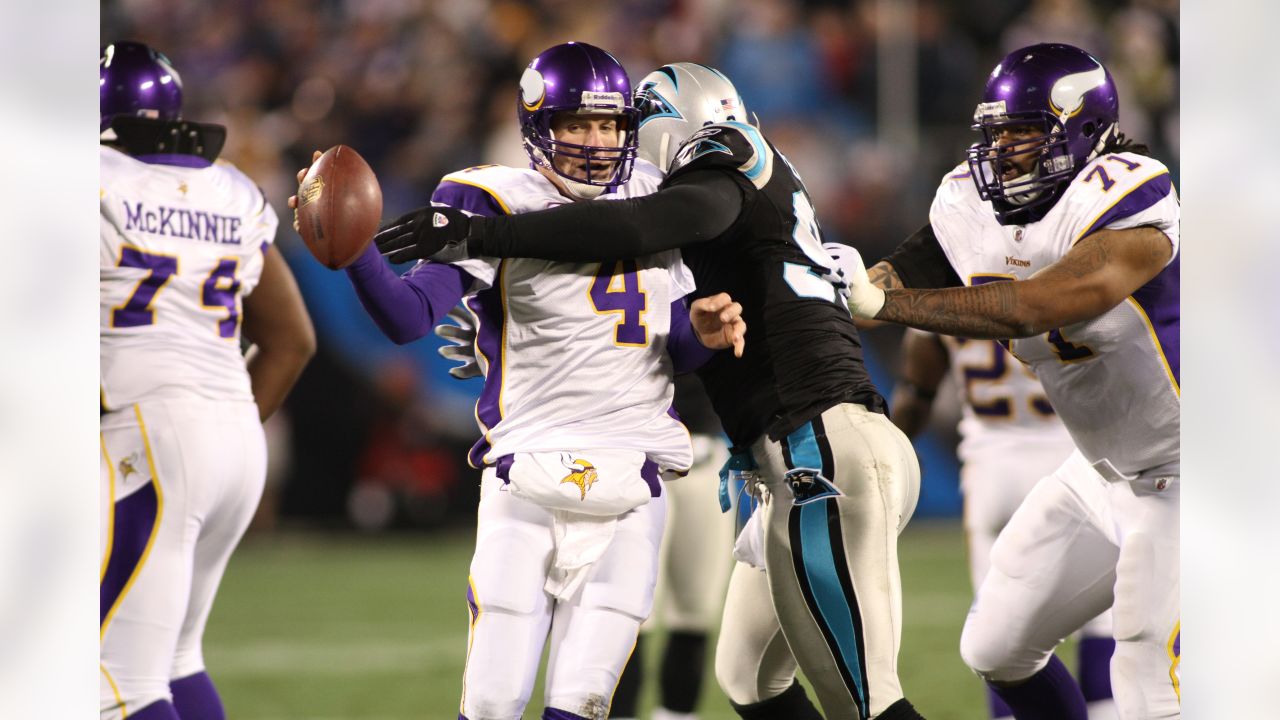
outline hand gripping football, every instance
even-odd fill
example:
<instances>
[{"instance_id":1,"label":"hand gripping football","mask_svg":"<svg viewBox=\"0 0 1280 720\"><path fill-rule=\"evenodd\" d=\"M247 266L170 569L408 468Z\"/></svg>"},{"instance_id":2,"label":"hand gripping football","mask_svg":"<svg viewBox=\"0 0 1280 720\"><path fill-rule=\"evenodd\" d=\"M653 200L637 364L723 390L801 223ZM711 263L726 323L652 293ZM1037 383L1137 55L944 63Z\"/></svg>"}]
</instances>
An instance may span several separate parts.
<instances>
[{"instance_id":1,"label":"hand gripping football","mask_svg":"<svg viewBox=\"0 0 1280 720\"><path fill-rule=\"evenodd\" d=\"M347 145L336 145L325 152L310 167L298 189L296 215L298 230L309 250L324 265L332 269L345 267L355 260L365 249L374 236L380 222L382 209L382 195L376 176L362 157Z\"/></svg>"}]
</instances>

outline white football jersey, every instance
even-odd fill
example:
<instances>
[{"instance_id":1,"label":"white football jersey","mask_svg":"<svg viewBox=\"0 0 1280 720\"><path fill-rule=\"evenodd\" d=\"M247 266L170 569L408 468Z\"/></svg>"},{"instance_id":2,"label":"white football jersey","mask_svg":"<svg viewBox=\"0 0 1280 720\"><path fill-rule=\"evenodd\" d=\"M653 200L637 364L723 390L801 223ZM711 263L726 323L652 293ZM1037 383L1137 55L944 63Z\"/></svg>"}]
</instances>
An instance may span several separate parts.
<instances>
[{"instance_id":1,"label":"white football jersey","mask_svg":"<svg viewBox=\"0 0 1280 720\"><path fill-rule=\"evenodd\" d=\"M1063 459L1074 449L1071 438L1046 396L1043 388L1031 369L1010 355L999 341L957 338L939 335L949 352L951 378L962 395L962 418L958 427L961 438L957 452L961 462L969 463L979 457L999 456L1012 461L1032 446L1061 449Z\"/></svg>"},{"instance_id":2,"label":"white football jersey","mask_svg":"<svg viewBox=\"0 0 1280 720\"><path fill-rule=\"evenodd\" d=\"M930 211L930 222L954 269L966 284L1027 278L1062 258L1077 240L1100 228L1120 229L1151 225L1164 232L1174 247L1171 261L1153 280L1102 316L1039 336L1012 340L1010 352L1034 369L1054 407L1084 456L1093 464L1105 460L1126 475L1178 462L1180 417L1179 378L1179 202L1167 168L1156 159L1129 153L1104 154L1083 168L1043 220L1023 226L999 225L990 204L981 200L965 166L958 167L942 181Z\"/></svg>"},{"instance_id":3,"label":"white football jersey","mask_svg":"<svg viewBox=\"0 0 1280 720\"><path fill-rule=\"evenodd\" d=\"M145 162L105 146L100 152L100 269L101 403L109 411L146 399L196 396L214 399L253 400L240 342L242 299L259 283L266 247L273 241L279 220L256 184L232 165L220 161L203 168Z\"/></svg>"},{"instance_id":4,"label":"white football jersey","mask_svg":"<svg viewBox=\"0 0 1280 720\"><path fill-rule=\"evenodd\" d=\"M666 345L670 329L670 304L694 290L694 282L677 249L632 260L606 263L568 263L519 258L505 259L474 258L457 263L478 281L464 301L477 317L477 356L486 381L475 411L483 436L468 456L473 465L487 465L510 453L605 448L643 451L663 469L687 470L693 461L689 434L672 412L673 372ZM445 176L442 181L489 195L506 214L538 211L571 202L535 170L483 165ZM629 182L596 201L635 197L654 193L662 179L658 170L647 162L637 161Z\"/></svg>"}]
</instances>

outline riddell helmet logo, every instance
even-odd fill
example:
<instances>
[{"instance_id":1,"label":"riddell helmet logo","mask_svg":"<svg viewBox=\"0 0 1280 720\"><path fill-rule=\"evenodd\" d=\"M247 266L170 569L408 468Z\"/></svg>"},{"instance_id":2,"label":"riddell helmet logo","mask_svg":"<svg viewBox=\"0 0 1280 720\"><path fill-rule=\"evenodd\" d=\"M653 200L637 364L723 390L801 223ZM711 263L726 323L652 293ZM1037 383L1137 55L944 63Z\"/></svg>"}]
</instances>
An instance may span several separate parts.
<instances>
[{"instance_id":1,"label":"riddell helmet logo","mask_svg":"<svg viewBox=\"0 0 1280 720\"><path fill-rule=\"evenodd\" d=\"M585 460L574 458L567 454L562 453L561 460L563 465L571 471L569 475L561 479L560 484L570 483L576 486L580 492L580 500L585 501L585 496L589 490L598 480L598 474L593 464Z\"/></svg>"}]
</instances>

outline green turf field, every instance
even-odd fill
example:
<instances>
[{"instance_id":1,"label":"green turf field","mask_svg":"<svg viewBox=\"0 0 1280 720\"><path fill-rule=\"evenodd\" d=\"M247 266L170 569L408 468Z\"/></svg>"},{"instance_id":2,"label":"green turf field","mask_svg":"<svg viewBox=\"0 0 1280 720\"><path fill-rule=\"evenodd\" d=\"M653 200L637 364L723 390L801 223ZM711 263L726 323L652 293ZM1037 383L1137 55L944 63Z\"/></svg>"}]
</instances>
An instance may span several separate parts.
<instances>
[{"instance_id":1,"label":"green turf field","mask_svg":"<svg viewBox=\"0 0 1280 720\"><path fill-rule=\"evenodd\" d=\"M285 534L249 536L234 556L209 623L205 643L207 664L222 692L230 717L240 720L321 719L399 720L413 718L455 718L466 642L465 577L473 536L468 532L384 537ZM960 629L970 600L959 524L916 522L902 535L901 560L904 583L905 629L900 668L906 693L929 720L980 720L986 717L982 687L960 662L957 652ZM730 720L736 717L708 674L701 712L702 720ZM542 709L540 685L525 718L536 718Z\"/></svg>"}]
</instances>

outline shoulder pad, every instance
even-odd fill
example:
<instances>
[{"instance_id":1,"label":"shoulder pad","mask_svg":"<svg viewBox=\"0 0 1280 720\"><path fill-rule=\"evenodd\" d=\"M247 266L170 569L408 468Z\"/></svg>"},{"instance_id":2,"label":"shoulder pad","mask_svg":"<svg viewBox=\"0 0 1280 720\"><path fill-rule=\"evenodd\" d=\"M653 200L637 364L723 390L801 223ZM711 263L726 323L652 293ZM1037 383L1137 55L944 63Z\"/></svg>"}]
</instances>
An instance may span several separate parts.
<instances>
[{"instance_id":1,"label":"shoulder pad","mask_svg":"<svg viewBox=\"0 0 1280 720\"><path fill-rule=\"evenodd\" d=\"M773 166L774 153L757 128L744 123L727 122L707 126L695 133L680 149L673 160L669 177L697 169L726 169L741 173L758 188L763 188L771 178Z\"/></svg>"},{"instance_id":2,"label":"shoulder pad","mask_svg":"<svg viewBox=\"0 0 1280 720\"><path fill-rule=\"evenodd\" d=\"M1165 213L1155 207L1168 198L1176 207L1176 195L1168 167L1157 159L1130 153L1114 153L1101 156L1085 166L1075 178L1061 200L1077 239L1100 229L1114 224L1127 225L1126 218L1146 218L1153 211L1162 218Z\"/></svg>"}]
</instances>

